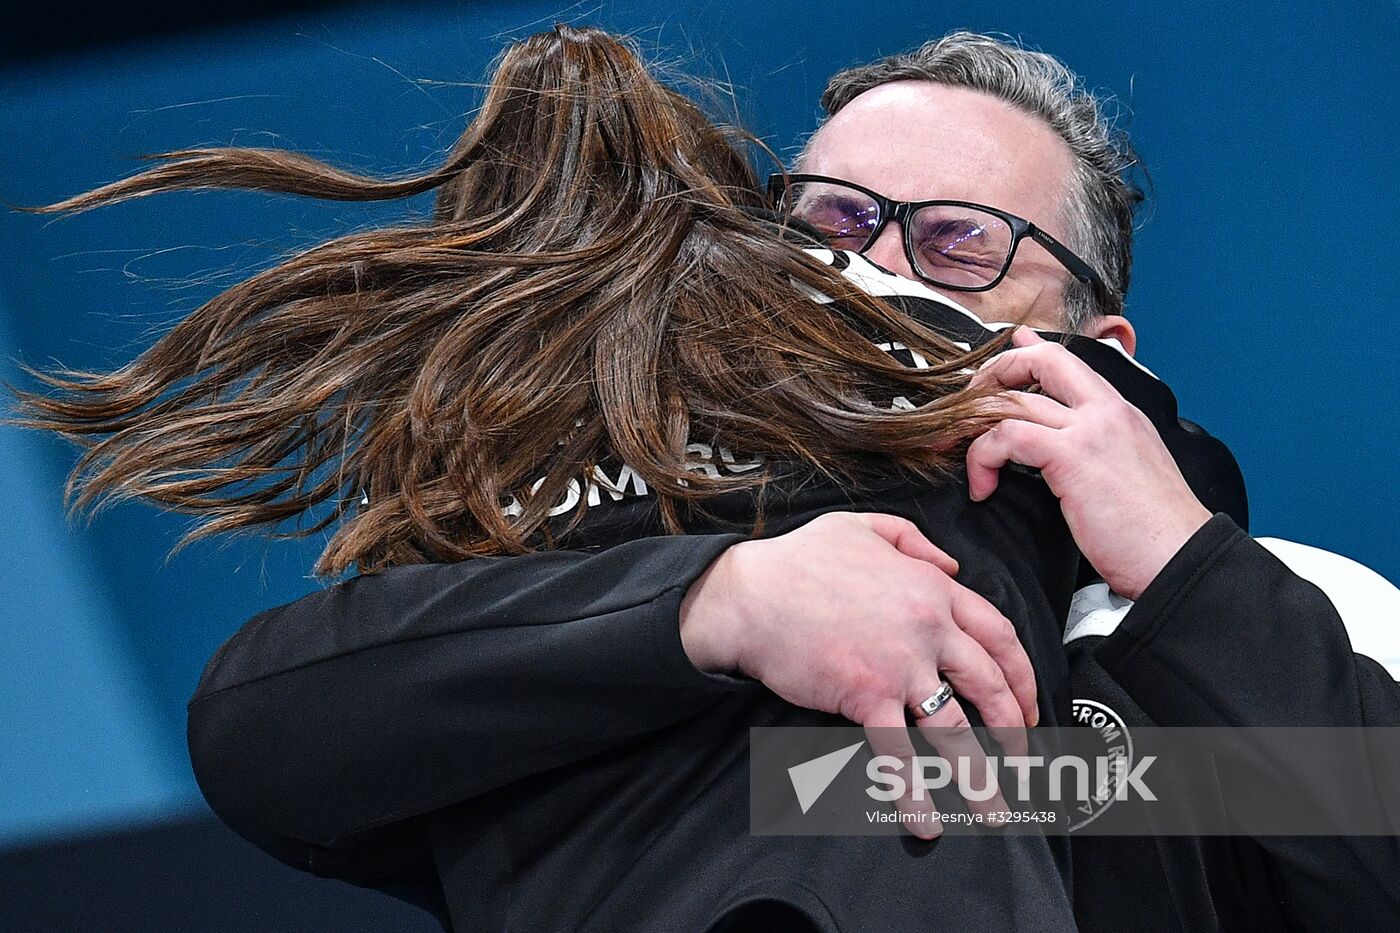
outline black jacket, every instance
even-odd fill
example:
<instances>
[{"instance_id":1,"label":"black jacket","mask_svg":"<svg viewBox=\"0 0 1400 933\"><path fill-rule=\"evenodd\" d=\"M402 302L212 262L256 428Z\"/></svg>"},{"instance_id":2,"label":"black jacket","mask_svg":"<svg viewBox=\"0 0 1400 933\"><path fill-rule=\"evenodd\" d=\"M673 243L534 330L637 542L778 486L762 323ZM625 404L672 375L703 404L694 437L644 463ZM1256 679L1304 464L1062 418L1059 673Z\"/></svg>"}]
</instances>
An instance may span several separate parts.
<instances>
[{"instance_id":1,"label":"black jacket","mask_svg":"<svg viewBox=\"0 0 1400 933\"><path fill-rule=\"evenodd\" d=\"M1142 849L1140 840L1079 840L949 836L931 846L912 839L752 837L747 833L746 728L839 721L785 704L751 681L697 672L681 649L676 618L685 590L738 534L661 535L644 496L613 503L605 495L569 551L393 570L336 586L255 618L215 654L190 705L189 742L197 778L211 806L231 827L289 865L405 896L435 911L451 929L738 929L770 910L791 909L822 930L904 929L933 923L954 929L1071 929L1075 911L1086 928L1121 929L1121 890L1148 891L1166 906L1162 929L1224 928L1260 890L1289 892L1306 916L1340 892L1394 893L1393 853L1371 845L1346 864L1286 845L1239 855L1209 845ZM1074 651L1078 687L1136 698L1145 717L1168 726L1250 721L1266 707L1249 693L1278 632L1261 606L1285 593L1292 626L1313 632L1326 681L1256 694L1273 705L1346 683L1358 699L1313 707L1326 722L1353 724L1395 714L1395 687L1353 656L1326 600L1263 559L1223 515L1202 530L1152 586L1118 632ZM1045 724L1067 722L1072 674L1060 641L1069 600L1083 573L1055 502L1037 478L1009 470L996 497L974 506L958 484L940 488L896 475L858 490L791 481L766 505L767 533L781 533L831 509L870 509L908 516L964 565L960 577L1014 620L1036 668ZM1073 347L1153 419L1204 502L1245 521L1242 482L1224 446L1178 421L1170 391L1114 349L1075 339ZM936 301L909 297L911 309L970 344L989 336L980 323ZM1244 653L1207 643L1220 633L1201 620L1238 617ZM1205 701L1182 683L1182 662L1220 689ZM742 522L752 504L731 499L719 517ZM1219 880L1242 870L1234 887Z\"/></svg>"},{"instance_id":2,"label":"black jacket","mask_svg":"<svg viewBox=\"0 0 1400 933\"><path fill-rule=\"evenodd\" d=\"M1075 699L1088 698L1111 708L1127 726L1213 727L1278 726L1400 726L1400 688L1379 662L1353 652L1345 625L1329 599L1221 513L1211 520L1178 552L1110 635L1078 638L1067 645ZM1400 930L1400 841L1391 836L1343 837L1296 836L1073 838L1077 916L1088 930ZM1394 819L1400 804L1400 773L1393 762L1378 769L1377 792ZM1300 781L1296 807L1317 808L1328 801L1309 798L1311 783ZM1124 864L1135 866L1125 879Z\"/></svg>"}]
</instances>

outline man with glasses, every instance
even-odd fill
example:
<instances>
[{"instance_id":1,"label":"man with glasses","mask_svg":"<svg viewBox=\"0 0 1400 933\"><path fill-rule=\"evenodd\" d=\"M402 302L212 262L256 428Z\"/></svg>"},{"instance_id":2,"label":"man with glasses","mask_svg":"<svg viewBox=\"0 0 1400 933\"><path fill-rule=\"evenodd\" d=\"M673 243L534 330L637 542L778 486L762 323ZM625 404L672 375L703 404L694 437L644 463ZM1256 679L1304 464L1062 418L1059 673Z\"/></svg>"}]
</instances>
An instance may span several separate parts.
<instances>
[{"instance_id":1,"label":"man with glasses","mask_svg":"<svg viewBox=\"0 0 1400 933\"><path fill-rule=\"evenodd\" d=\"M846 714L904 697L904 670L869 671L867 646L888 638L892 618L937 611L927 592L930 566L910 559L899 529L866 516L834 515L754 548L733 536L652 538L596 555L551 553L386 574L266 613L224 646L191 704L190 735L196 772L226 781L255 826L260 800L294 772L301 787L327 787L396 763L376 759L371 742L343 773L321 774L296 759L297 741L277 731L336 732L349 704L376 704L376 658L325 635L338 630L382 633L380 643L439 653L472 720L419 731L448 748L471 736L492 735L499 765L546 742L554 762L570 742L624 741L701 712L745 675L756 676L796 704ZM774 206L883 268L941 291L990 324L1018 324L1105 340L1132 355L1137 338L1124 313L1137 192L1122 179L1134 156L1069 70L1055 59L986 37L958 32L911 52L840 73L822 96L829 118L811 139L792 174L773 179ZM1014 389L1038 383L1045 394L1024 397L1026 409L976 441L968 459L973 496L991 495L998 467L1012 461L1040 469L1057 495L1083 554L1105 582L1087 587L1067 637L1092 637L1094 657L1160 725L1276 724L1358 725L1400 716L1393 683L1383 666L1355 654L1332 603L1196 497L1147 419L1060 345L1024 338L977 377ZM1287 851L1284 860L1299 917L1346 916L1345 925L1362 928L1393 916L1376 852ZM299 678L334 683L337 705L307 710ZM1200 682L1240 685L1204 705L1175 671L1186 666ZM989 664L984 693L1025 690L1012 673ZM304 851L269 828L266 847L298 862ZM874 595L852 583L875 576L899 582ZM320 868L333 874L337 851L317 851ZM599 694L597 684L625 685L629 695ZM1194 930L1209 904L1176 926ZM1385 632L1371 653L1394 652ZM316 808L318 794L307 793L297 806ZM1307 644L1306 664L1290 648Z\"/></svg>"}]
</instances>

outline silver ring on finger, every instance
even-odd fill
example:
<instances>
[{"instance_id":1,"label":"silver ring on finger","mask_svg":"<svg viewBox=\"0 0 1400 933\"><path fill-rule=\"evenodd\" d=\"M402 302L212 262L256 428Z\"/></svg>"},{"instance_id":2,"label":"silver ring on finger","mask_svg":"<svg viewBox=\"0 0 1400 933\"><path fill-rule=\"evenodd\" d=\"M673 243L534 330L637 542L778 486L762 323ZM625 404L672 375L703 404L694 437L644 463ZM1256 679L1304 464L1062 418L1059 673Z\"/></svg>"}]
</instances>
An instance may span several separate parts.
<instances>
[{"instance_id":1,"label":"silver ring on finger","mask_svg":"<svg viewBox=\"0 0 1400 933\"><path fill-rule=\"evenodd\" d=\"M924 718L935 715L949 702L953 694L953 689L949 683L945 682L940 685L939 689L914 707L919 717Z\"/></svg>"}]
</instances>

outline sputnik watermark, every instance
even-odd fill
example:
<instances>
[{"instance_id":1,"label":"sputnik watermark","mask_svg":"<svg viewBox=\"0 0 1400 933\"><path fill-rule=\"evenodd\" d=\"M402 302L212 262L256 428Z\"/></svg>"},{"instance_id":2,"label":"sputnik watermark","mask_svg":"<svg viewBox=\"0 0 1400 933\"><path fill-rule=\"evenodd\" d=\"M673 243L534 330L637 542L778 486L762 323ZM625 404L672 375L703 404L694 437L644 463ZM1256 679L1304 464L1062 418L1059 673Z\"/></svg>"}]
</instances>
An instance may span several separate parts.
<instances>
[{"instance_id":1,"label":"sputnik watermark","mask_svg":"<svg viewBox=\"0 0 1400 933\"><path fill-rule=\"evenodd\" d=\"M997 773L1003 768L1015 776L1012 797L1018 804L1028 802L1075 804L1091 800L1099 810L1113 800L1125 800L1135 793L1138 800L1153 801L1158 799L1143 778L1157 758L1149 755L1134 764L1122 753L1097 756L1091 760L1075 755L1024 755L945 758L937 755L918 755L907 761L892 755L874 755L866 761L867 797L884 804L905 799L921 802L930 798L932 792L955 786L965 801L988 802L1004 790ZM788 768L788 774L801 811L806 814L865 743L859 742ZM1029 814L1001 814L990 817L981 812L895 811L872 810L865 813L870 823L938 821L944 823L978 823L986 820L1054 822L1053 811L1033 811ZM1033 774L1043 772L1048 794L1032 795ZM1051 816L1036 818L1041 812L1052 812ZM914 774L912 780L906 777L906 769Z\"/></svg>"},{"instance_id":2,"label":"sputnik watermark","mask_svg":"<svg viewBox=\"0 0 1400 933\"><path fill-rule=\"evenodd\" d=\"M1400 728L1132 728L1100 701L1075 700L1075 726L1020 731L975 729L947 733L924 729L862 729L858 727L756 727L750 730L750 829L756 835L887 835L935 822L944 829L974 833L994 828L1000 833L1183 836L1284 835L1400 836Z\"/></svg>"},{"instance_id":3,"label":"sputnik watermark","mask_svg":"<svg viewBox=\"0 0 1400 933\"><path fill-rule=\"evenodd\" d=\"M1132 766L1123 756L1099 756L1091 761L1074 755L1062 755L1048 758L1038 755L972 758L963 755L951 762L940 756L915 756L910 763L918 778L911 782L902 775L906 762L894 756L877 755L868 760L866 774L871 783L866 792L874 801L893 802L906 797L916 801L924 801L930 792L955 785L965 800L981 802L990 800L1004 790L997 776L998 764L1016 774L1014 798L1019 802L1030 802L1033 771L1042 770L1047 776L1048 796L1036 799L1057 803L1070 803L1090 798L1090 772L1096 776L1095 788L1110 788L1111 799L1125 800L1133 790L1141 800L1152 801L1158 799L1142 779L1157 757L1146 756ZM975 771L980 763L983 770L980 787L976 786ZM1067 793L1066 771L1072 774L1074 788Z\"/></svg>"}]
</instances>

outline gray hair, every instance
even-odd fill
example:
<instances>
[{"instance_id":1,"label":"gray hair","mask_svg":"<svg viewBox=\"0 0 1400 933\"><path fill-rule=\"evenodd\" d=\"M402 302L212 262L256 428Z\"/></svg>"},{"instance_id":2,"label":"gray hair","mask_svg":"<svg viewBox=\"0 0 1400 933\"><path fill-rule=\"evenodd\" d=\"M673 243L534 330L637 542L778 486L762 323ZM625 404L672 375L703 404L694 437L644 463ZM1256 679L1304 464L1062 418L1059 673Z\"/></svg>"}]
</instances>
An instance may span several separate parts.
<instances>
[{"instance_id":1,"label":"gray hair","mask_svg":"<svg viewBox=\"0 0 1400 933\"><path fill-rule=\"evenodd\" d=\"M1134 208L1142 199L1142 192L1124 178L1124 172L1138 160L1125 134L1115 128L1098 98L1084 88L1079 78L1058 59L988 35L959 31L926 43L918 49L838 72L828 83L820 102L830 117L867 90L898 80L924 80L984 92L1043 120L1067 143L1075 162L1072 188L1066 203L1067 245L1099 273L1108 289L1101 306L1089 287L1072 278L1066 292L1066 330L1077 331L1096 313L1122 314L1130 275Z\"/></svg>"}]
</instances>

